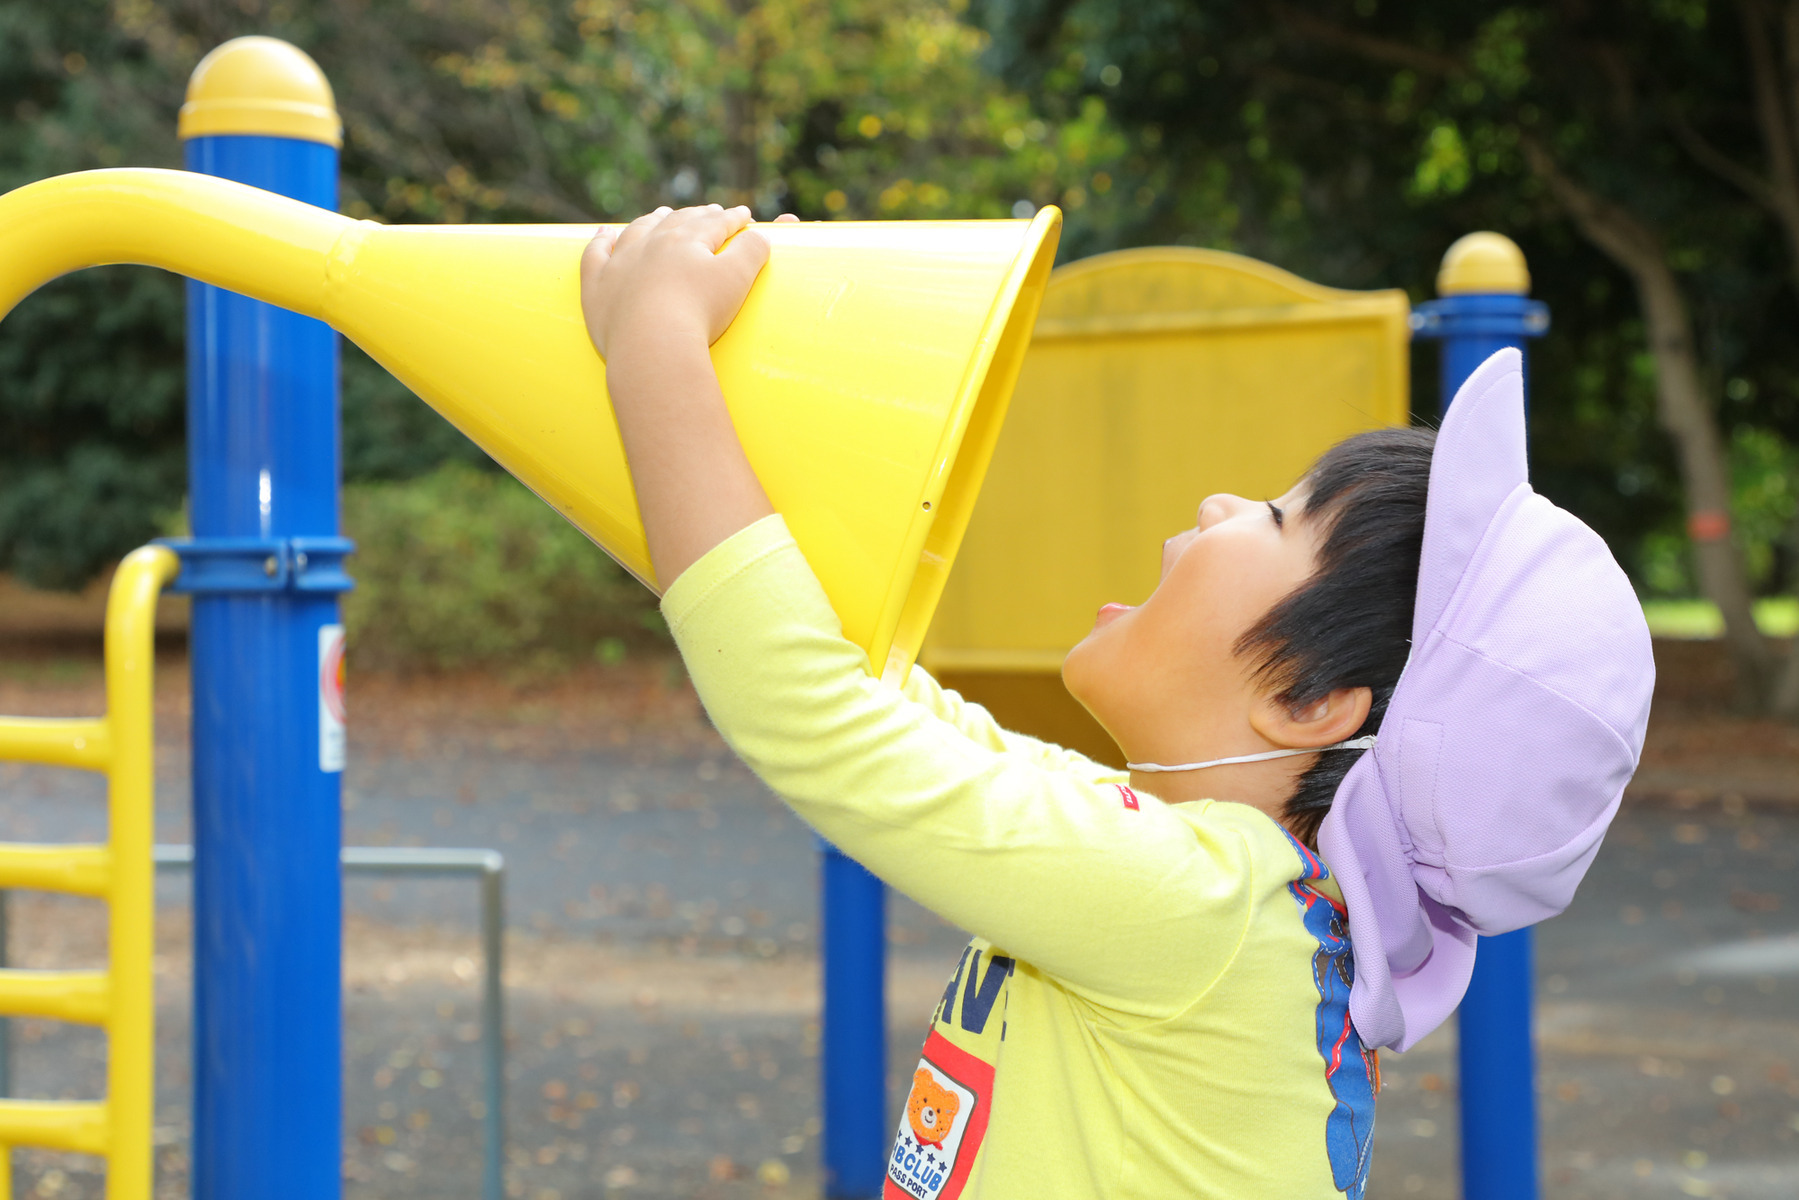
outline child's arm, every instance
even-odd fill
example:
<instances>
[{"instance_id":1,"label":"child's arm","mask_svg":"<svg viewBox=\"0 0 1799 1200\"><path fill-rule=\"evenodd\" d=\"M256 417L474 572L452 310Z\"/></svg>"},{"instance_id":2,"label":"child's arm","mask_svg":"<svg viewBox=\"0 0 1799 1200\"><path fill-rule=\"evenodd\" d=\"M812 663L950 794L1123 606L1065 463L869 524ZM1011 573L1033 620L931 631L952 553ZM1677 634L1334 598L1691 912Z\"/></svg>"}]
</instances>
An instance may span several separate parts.
<instances>
[{"instance_id":1,"label":"child's arm","mask_svg":"<svg viewBox=\"0 0 1799 1200\"><path fill-rule=\"evenodd\" d=\"M1073 750L1009 730L1000 725L984 706L966 699L954 690L946 689L921 666L914 666L902 688L904 694L959 730L977 743L992 749L1022 755L1047 769L1065 771L1096 782L1125 782L1127 773L1091 759Z\"/></svg>"},{"instance_id":2,"label":"child's arm","mask_svg":"<svg viewBox=\"0 0 1799 1200\"><path fill-rule=\"evenodd\" d=\"M752 222L748 208L711 206L673 211L663 207L633 222L615 237L605 230L588 245L581 266L583 305L590 337L606 363L608 389L628 461L656 578L664 590L713 546L774 511L740 446L707 351L731 322L769 255L767 241L745 227Z\"/></svg>"}]
</instances>

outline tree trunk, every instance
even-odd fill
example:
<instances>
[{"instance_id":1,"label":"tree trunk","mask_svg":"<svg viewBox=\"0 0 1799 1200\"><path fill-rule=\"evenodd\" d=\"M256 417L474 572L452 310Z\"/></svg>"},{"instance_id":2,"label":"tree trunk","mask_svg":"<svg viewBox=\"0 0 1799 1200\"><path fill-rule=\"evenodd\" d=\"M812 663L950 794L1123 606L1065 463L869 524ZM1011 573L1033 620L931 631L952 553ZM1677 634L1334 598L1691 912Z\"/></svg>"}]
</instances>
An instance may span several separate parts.
<instances>
[{"instance_id":1,"label":"tree trunk","mask_svg":"<svg viewBox=\"0 0 1799 1200\"><path fill-rule=\"evenodd\" d=\"M1632 277L1645 323L1648 344L1655 362L1658 419L1675 444L1686 499L1688 524L1701 591L1718 606L1724 620L1726 642L1736 671L1738 705L1758 711L1766 704L1774 664L1771 650L1755 625L1747 573L1741 552L1730 536L1731 493L1727 457L1714 413L1703 386L1688 307L1659 238L1649 226L1627 210L1600 197L1569 177L1541 145L1530 141L1524 147L1531 166L1585 237Z\"/></svg>"},{"instance_id":2,"label":"tree trunk","mask_svg":"<svg viewBox=\"0 0 1799 1200\"><path fill-rule=\"evenodd\" d=\"M1660 256L1633 273L1656 366L1658 417L1675 442L1686 496L1689 533L1702 592L1717 605L1724 617L1725 636L1736 669L1738 705L1751 709L1761 709L1774 662L1771 650L1754 622L1751 590L1741 551L1730 535L1731 492L1728 461L1714 413L1703 388L1687 306L1676 279Z\"/></svg>"},{"instance_id":3,"label":"tree trunk","mask_svg":"<svg viewBox=\"0 0 1799 1200\"><path fill-rule=\"evenodd\" d=\"M1728 460L1713 408L1703 385L1688 306L1656 231L1627 209L1600 197L1564 173L1546 147L1528 136L1520 144L1532 169L1589 242L1627 272L1635 285L1656 370L1658 420L1674 441L1686 499L1688 526L1701 590L1722 612L1727 645L1736 669L1738 705L1759 712L1769 701L1775 666L1774 654L1755 624L1745 560L1730 534L1731 493ZM1799 143L1790 135L1799 125L1799 0L1785 0L1779 23L1783 33L1786 79L1782 81L1762 31L1775 23L1764 0L1740 0L1750 42L1759 120L1779 137L1780 154L1770 156L1791 196L1787 198L1715 149L1673 113L1674 132L1698 158L1774 209L1792 245L1796 286L1799 279ZM1376 61L1450 78L1467 68L1457 59L1421 54L1400 43L1370 37L1302 14L1284 13L1288 28L1301 36ZM1782 680L1783 689L1799 693L1799 680ZM1789 663L1785 676L1799 675L1799 663Z\"/></svg>"}]
</instances>

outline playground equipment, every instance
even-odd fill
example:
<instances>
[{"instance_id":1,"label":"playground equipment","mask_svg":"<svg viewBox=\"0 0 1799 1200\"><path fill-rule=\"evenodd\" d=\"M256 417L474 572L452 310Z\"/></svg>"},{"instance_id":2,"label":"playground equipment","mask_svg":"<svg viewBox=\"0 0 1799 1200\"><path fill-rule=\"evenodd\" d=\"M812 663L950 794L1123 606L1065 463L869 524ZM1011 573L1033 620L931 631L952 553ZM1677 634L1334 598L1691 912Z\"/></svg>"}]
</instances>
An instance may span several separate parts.
<instances>
[{"instance_id":1,"label":"playground equipment","mask_svg":"<svg viewBox=\"0 0 1799 1200\"><path fill-rule=\"evenodd\" d=\"M335 1196L341 1187L341 914L342 628L337 597L352 585L341 564L352 545L339 535L338 359L335 335L319 322L199 283L188 284L189 539L175 546L183 562L174 590L189 592L192 706L194 1002L192 1191L203 1198L249 1195ZM309 59L286 43L256 38L209 54L194 72L179 124L188 169L263 187L333 210L336 206L340 128L328 84ZM195 228L188 236L251 265L249 248Z\"/></svg>"},{"instance_id":2,"label":"playground equipment","mask_svg":"<svg viewBox=\"0 0 1799 1200\"><path fill-rule=\"evenodd\" d=\"M154 608L159 591L177 572L176 556L153 546L132 553L120 565L109 592L105 632L106 716L80 719L0 718L0 759L104 772L108 786L108 838L105 846L0 844L0 888L42 890L104 899L109 911L108 963L106 971L0 970L0 1015L40 1017L100 1026L107 1034L106 1098L95 1101L0 1100L0 1200L11 1195L10 1147L24 1145L99 1155L107 1159L110 1200L149 1200L152 1182L153 1050L153 722Z\"/></svg>"},{"instance_id":3,"label":"playground equipment","mask_svg":"<svg viewBox=\"0 0 1799 1200\"><path fill-rule=\"evenodd\" d=\"M341 630L336 596L352 585L340 566L351 545L338 534L337 368L332 326L350 336L648 585L655 585L604 383L579 313L578 260L594 226L386 227L333 214L340 127L328 83L303 52L269 38L243 38L217 49L197 67L180 123L190 172L118 169L45 180L0 197L0 314L45 280L88 265L134 261L190 275L190 539L173 545L182 563L174 588L193 594L196 993L194 1192L207 1200L250 1195L323 1197L339 1194ZM1054 253L1060 215L1048 208L1031 221L765 226L773 257L713 359L748 456L876 674L898 680L910 666L953 560L997 435Z\"/></svg>"},{"instance_id":4,"label":"playground equipment","mask_svg":"<svg viewBox=\"0 0 1799 1200\"><path fill-rule=\"evenodd\" d=\"M1534 985L1531 930L1527 927L1498 937L1480 937L1472 982L1458 1010L1458 1050L1463 1200L1534 1200L1539 1191L1534 1049L1532 1022ZM1530 277L1521 250L1505 236L1484 231L1462 237L1447 250L1436 282L1441 299L1421 306L1412 319L1415 336L1441 340L1442 406L1446 410L1463 382L1493 353L1508 346L1524 353L1526 339L1542 336L1550 326L1547 306L1527 298Z\"/></svg>"},{"instance_id":5,"label":"playground equipment","mask_svg":"<svg viewBox=\"0 0 1799 1200\"><path fill-rule=\"evenodd\" d=\"M55 274L105 262L146 262L190 275L191 540L181 544L178 589L194 593L196 956L195 1195L330 1196L339 1193L339 773L342 767L341 630L335 611L349 545L338 532L335 326L350 335L646 583L655 586L597 363L580 322L575 270L592 227L391 228L334 216L338 120L326 80L302 53L271 39L239 39L197 68L181 127L193 172L103 171L45 181L0 198L0 313ZM898 679L917 652L966 528L971 562L988 537L968 521L1043 294L1060 217L1048 209L1034 221L765 226L775 256L713 359L750 457L876 674ZM1128 582L1140 566L1109 559L1134 530L1180 528L1202 486L1271 492L1338 435L1405 416L1404 298L1329 292L1247 260L1193 252L1113 256L1064 271L1031 355L1067 406L1037 431L1062 458L1058 487L1092 487L1078 526L1058 526L1048 545L1088 538L1085 567ZM880 886L845 857L825 854L827 1190L860 1196L861 1130L873 1126L876 1179L888 1128L881 1114L882 1038ZM1463 1044L1464 1095L1494 1111L1463 1112L1469 1197L1535 1194L1534 1109L1530 1088L1528 934L1483 945L1471 1006L1491 981L1507 1021L1483 1017ZM1157 428L1138 450L1169 467L1149 474L1094 430L1099 371L1074 369L1082 355L1243 397L1258 379L1274 402L1330 385L1352 390L1331 422L1255 408L1248 423ZM1528 281L1490 238L1451 252L1438 302L1414 315L1416 334L1445 338L1445 397L1487 351L1543 332L1547 315L1522 296ZM0 1104L0 1141L112 1150L114 1196L148 1163L148 1007L140 1076L111 1081L103 1119L124 1130L128 1085L142 1086L140 1159L98 1133L97 1107ZM1042 627L992 625L952 588L933 653L950 674L1042 672L1069 613L1044 607ZM0 849L0 887L97 883L91 856L73 874ZM91 749L32 735L10 746L113 772L116 804L122 768ZM1327 358L1307 340L1358 331L1361 358ZM994 530L1004 530L1007 460L1000 450L989 507ZM1218 444L1218 483L1198 482L1193 448ZM40 995L0 974L0 1008ZM1048 576L1010 589L1044 599L1067 583ZM1203 375L1192 342L1233 368ZM118 1071L127 1027L110 1025Z\"/></svg>"}]
</instances>

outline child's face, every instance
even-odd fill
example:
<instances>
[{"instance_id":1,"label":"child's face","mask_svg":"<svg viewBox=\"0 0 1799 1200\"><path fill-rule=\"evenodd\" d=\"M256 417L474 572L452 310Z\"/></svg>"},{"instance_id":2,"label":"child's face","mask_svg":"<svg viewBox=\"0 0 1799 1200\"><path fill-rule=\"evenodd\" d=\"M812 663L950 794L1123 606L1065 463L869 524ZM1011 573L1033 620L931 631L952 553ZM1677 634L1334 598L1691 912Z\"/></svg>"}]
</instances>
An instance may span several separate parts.
<instances>
[{"instance_id":1,"label":"child's face","mask_svg":"<svg viewBox=\"0 0 1799 1200\"><path fill-rule=\"evenodd\" d=\"M1130 761L1184 762L1255 751L1264 748L1249 721L1255 705L1270 702L1252 676L1253 665L1235 652L1236 642L1274 606L1312 576L1324 532L1304 516L1305 482L1269 503L1226 494L1209 496L1200 506L1195 526L1168 539L1163 545L1160 583L1139 607L1108 603L1098 614L1093 630L1067 655L1062 672L1067 688L1113 736Z\"/></svg>"}]
</instances>

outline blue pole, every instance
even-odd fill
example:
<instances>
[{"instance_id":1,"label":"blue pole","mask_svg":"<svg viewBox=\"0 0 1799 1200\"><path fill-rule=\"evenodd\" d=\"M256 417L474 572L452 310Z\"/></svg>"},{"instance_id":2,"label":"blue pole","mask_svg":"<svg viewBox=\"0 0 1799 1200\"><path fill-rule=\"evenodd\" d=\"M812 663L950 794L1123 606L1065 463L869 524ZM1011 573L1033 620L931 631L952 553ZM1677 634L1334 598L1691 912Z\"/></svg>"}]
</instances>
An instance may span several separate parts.
<instances>
[{"instance_id":1,"label":"blue pole","mask_svg":"<svg viewBox=\"0 0 1799 1200\"><path fill-rule=\"evenodd\" d=\"M1458 1057L1460 1090L1462 1190L1463 1200L1537 1200L1539 1185L1533 1032L1533 965L1531 929L1479 940L1473 978L1459 1009ZM1442 299L1419 306L1412 320L1415 335L1441 340L1442 408L1446 412L1460 386L1493 353L1508 346L1524 352L1526 339L1543 335L1549 326L1547 307L1527 298L1528 274L1518 247L1498 235L1481 232L1459 240L1446 255L1438 281Z\"/></svg>"},{"instance_id":2,"label":"blue pole","mask_svg":"<svg viewBox=\"0 0 1799 1200\"><path fill-rule=\"evenodd\" d=\"M177 586L193 595L191 634L194 872L194 1092L193 1193L199 1200L330 1199L341 1193L340 788L343 753L339 593L350 586L340 564L349 547L339 536L338 348L335 334L322 323L209 286L188 284L189 514L193 538L177 545L184 563ZM196 68L181 122L187 167L335 210L339 153L333 139L243 132L265 118L276 131L291 132L293 78L317 67L294 47L258 37L225 44Z\"/></svg>"},{"instance_id":3,"label":"blue pole","mask_svg":"<svg viewBox=\"0 0 1799 1200\"><path fill-rule=\"evenodd\" d=\"M824 978L821 1040L823 1133L821 1153L826 1197L830 1200L874 1200L882 1194L890 1133L886 1123L885 893L883 884L861 865L821 839L821 949Z\"/></svg>"}]
</instances>

